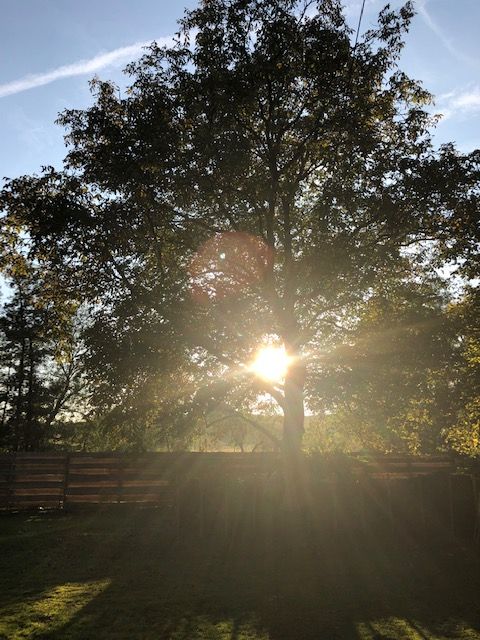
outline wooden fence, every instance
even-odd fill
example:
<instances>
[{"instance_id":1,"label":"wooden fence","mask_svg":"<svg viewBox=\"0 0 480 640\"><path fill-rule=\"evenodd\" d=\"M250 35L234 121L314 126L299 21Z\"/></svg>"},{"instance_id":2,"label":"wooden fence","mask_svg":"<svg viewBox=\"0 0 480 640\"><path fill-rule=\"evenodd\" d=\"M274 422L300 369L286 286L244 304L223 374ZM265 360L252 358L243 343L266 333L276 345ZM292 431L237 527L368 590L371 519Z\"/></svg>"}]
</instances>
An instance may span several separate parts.
<instances>
[{"instance_id":1,"label":"wooden fence","mask_svg":"<svg viewBox=\"0 0 480 640\"><path fill-rule=\"evenodd\" d=\"M422 531L440 531L468 537L479 533L480 468L464 468L459 461L447 456L414 457L396 456L379 456L367 458L315 456L305 457L292 488L285 483L282 462L278 455L267 453L155 453L136 455L108 453L93 454L19 453L0 455L0 510L10 511L28 508L59 509L77 505L122 504L142 504L167 507L181 525L182 520L205 530L215 519L222 527L234 528L241 519L258 524L288 511L289 494L293 504L304 513L311 526L333 531L397 531L399 526Z\"/></svg>"}]
</instances>

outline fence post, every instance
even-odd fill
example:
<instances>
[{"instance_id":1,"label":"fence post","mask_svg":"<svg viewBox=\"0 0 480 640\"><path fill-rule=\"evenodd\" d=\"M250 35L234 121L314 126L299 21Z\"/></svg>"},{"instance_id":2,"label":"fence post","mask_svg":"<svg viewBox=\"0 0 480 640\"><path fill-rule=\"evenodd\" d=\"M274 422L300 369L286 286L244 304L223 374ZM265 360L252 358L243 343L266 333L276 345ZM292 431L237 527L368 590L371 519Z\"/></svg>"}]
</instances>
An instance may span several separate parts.
<instances>
[{"instance_id":1,"label":"fence post","mask_svg":"<svg viewBox=\"0 0 480 640\"><path fill-rule=\"evenodd\" d=\"M65 507L67 500L67 494L69 477L70 459L70 454L67 453L65 460L64 482L63 485L63 493L62 508L65 509Z\"/></svg>"},{"instance_id":2,"label":"fence post","mask_svg":"<svg viewBox=\"0 0 480 640\"><path fill-rule=\"evenodd\" d=\"M360 497L361 523L363 534L366 535L367 533L367 528L366 505L366 485L367 483L365 474L362 474L359 479L360 489Z\"/></svg>"},{"instance_id":3,"label":"fence post","mask_svg":"<svg viewBox=\"0 0 480 640\"><path fill-rule=\"evenodd\" d=\"M120 504L122 496L123 480L123 470L122 459L119 455L118 459L117 470L117 504Z\"/></svg>"},{"instance_id":4,"label":"fence post","mask_svg":"<svg viewBox=\"0 0 480 640\"><path fill-rule=\"evenodd\" d=\"M181 526L181 508L180 504L181 498L180 485L178 475L177 471L174 476L175 478L175 489L174 493L175 507L175 524L176 536L178 540L180 538Z\"/></svg>"},{"instance_id":5,"label":"fence post","mask_svg":"<svg viewBox=\"0 0 480 640\"><path fill-rule=\"evenodd\" d=\"M425 540L427 537L427 521L426 517L425 498L424 476L419 476L419 482L420 504L421 514L423 534Z\"/></svg>"},{"instance_id":6,"label":"fence post","mask_svg":"<svg viewBox=\"0 0 480 640\"><path fill-rule=\"evenodd\" d=\"M12 454L11 461L8 469L7 480L7 494L6 503L7 511L10 511L13 505L14 489L15 472L16 462L16 458L17 454L16 453Z\"/></svg>"},{"instance_id":7,"label":"fence post","mask_svg":"<svg viewBox=\"0 0 480 640\"><path fill-rule=\"evenodd\" d=\"M388 506L390 525L391 532L392 536L395 532L393 507L392 501L391 480L391 476L389 473L387 476L387 488L388 502Z\"/></svg>"},{"instance_id":8,"label":"fence post","mask_svg":"<svg viewBox=\"0 0 480 640\"><path fill-rule=\"evenodd\" d=\"M473 538L476 543L480 542L480 493L478 489L477 477L473 474L471 475L472 479L474 498L474 529Z\"/></svg>"},{"instance_id":9,"label":"fence post","mask_svg":"<svg viewBox=\"0 0 480 640\"><path fill-rule=\"evenodd\" d=\"M222 516L221 520L223 520L223 531L224 539L227 540L229 533L229 496L229 486L228 479L224 474L223 483L223 495Z\"/></svg>"},{"instance_id":10,"label":"fence post","mask_svg":"<svg viewBox=\"0 0 480 640\"><path fill-rule=\"evenodd\" d=\"M455 521L455 517L453 497L452 476L449 472L448 481L448 491L449 505L450 527L452 536L454 539L456 532Z\"/></svg>"},{"instance_id":11,"label":"fence post","mask_svg":"<svg viewBox=\"0 0 480 640\"><path fill-rule=\"evenodd\" d=\"M338 532L339 521L338 518L338 490L337 492L338 486L338 478L334 475L333 475L331 484L332 490L333 521L334 531Z\"/></svg>"}]
</instances>

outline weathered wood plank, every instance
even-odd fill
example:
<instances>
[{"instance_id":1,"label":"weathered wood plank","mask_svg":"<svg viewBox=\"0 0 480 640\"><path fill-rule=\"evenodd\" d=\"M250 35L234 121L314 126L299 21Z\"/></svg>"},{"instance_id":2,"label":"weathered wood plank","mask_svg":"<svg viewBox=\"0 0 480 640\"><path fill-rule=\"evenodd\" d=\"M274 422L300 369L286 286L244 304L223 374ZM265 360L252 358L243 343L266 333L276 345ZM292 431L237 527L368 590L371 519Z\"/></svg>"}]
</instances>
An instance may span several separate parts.
<instances>
[{"instance_id":1,"label":"weathered wood plank","mask_svg":"<svg viewBox=\"0 0 480 640\"><path fill-rule=\"evenodd\" d=\"M101 479L93 479L86 478L81 480L77 479L70 479L67 486L67 490L70 488L95 487L109 487L119 486L119 478L115 478L101 477ZM164 480L156 480L151 478L147 479L128 479L128 478L122 481L122 486L128 486L145 487L149 486L164 487L169 487L173 485L172 482Z\"/></svg>"},{"instance_id":2,"label":"weathered wood plank","mask_svg":"<svg viewBox=\"0 0 480 640\"><path fill-rule=\"evenodd\" d=\"M56 481L52 481L32 482L14 482L9 485L12 490L21 489L36 489L44 487L47 488L59 488L63 487L63 482L60 480Z\"/></svg>"},{"instance_id":3,"label":"weathered wood plank","mask_svg":"<svg viewBox=\"0 0 480 640\"><path fill-rule=\"evenodd\" d=\"M121 486L109 485L101 487L95 485L89 486L67 487L66 492L67 497L74 495L79 495L112 494L114 493L118 495L131 493L139 495L143 493L156 494L164 494L167 492L171 492L171 487L167 486L153 486L149 485L145 486Z\"/></svg>"},{"instance_id":4,"label":"weathered wood plank","mask_svg":"<svg viewBox=\"0 0 480 640\"><path fill-rule=\"evenodd\" d=\"M60 502L61 494L51 494L47 492L44 492L34 495L29 494L25 495L16 495L12 497L12 501L16 504L27 502L35 503L41 506L43 503Z\"/></svg>"}]
</instances>

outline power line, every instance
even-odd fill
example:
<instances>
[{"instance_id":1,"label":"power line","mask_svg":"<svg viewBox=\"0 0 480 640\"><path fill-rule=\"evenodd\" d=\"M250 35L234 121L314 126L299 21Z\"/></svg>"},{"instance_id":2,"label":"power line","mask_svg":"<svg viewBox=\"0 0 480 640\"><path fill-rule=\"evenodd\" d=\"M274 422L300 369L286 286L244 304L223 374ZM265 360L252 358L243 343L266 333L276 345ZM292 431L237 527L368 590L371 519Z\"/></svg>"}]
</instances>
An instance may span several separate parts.
<instances>
[{"instance_id":1,"label":"power line","mask_svg":"<svg viewBox=\"0 0 480 640\"><path fill-rule=\"evenodd\" d=\"M359 17L359 19L357 27L356 36L354 45L354 49L355 51L358 41L358 40L361 24L363 16L365 5L366 0L363 0Z\"/></svg>"},{"instance_id":2,"label":"power line","mask_svg":"<svg viewBox=\"0 0 480 640\"><path fill-rule=\"evenodd\" d=\"M348 93L350 92L352 81L354 62L354 58L358 41L365 5L366 0L363 0L362 3L358 22L355 39L354 45L351 51L351 55L348 73Z\"/></svg>"}]
</instances>

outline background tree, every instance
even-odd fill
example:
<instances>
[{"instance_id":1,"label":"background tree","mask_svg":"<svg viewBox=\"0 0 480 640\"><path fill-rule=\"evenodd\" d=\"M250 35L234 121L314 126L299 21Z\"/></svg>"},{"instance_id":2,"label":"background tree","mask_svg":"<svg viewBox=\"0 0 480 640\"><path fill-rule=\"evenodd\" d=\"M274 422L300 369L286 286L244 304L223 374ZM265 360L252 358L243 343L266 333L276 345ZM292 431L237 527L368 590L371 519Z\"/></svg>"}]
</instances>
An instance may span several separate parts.
<instances>
[{"instance_id":1,"label":"background tree","mask_svg":"<svg viewBox=\"0 0 480 640\"><path fill-rule=\"evenodd\" d=\"M450 423L446 431L446 438L448 443L452 448L460 453L472 456L479 456L480 451L480 328L478 320L480 309L480 297L478 288L471 287L459 304L453 305L450 312L457 324L456 346L461 356L454 371L455 389L454 419Z\"/></svg>"},{"instance_id":2,"label":"background tree","mask_svg":"<svg viewBox=\"0 0 480 640\"><path fill-rule=\"evenodd\" d=\"M52 440L54 424L59 415L71 405L74 397L78 402L81 385L82 359L82 347L74 325L74 306L57 295L49 299L52 290L51 283L47 285L39 271L19 255L10 264L10 279L11 295L1 310L0 321L0 338L2 348L0 358L0 447L18 451L39 450L49 446Z\"/></svg>"},{"instance_id":3,"label":"background tree","mask_svg":"<svg viewBox=\"0 0 480 640\"><path fill-rule=\"evenodd\" d=\"M325 417L317 422L315 433L319 446L325 448L332 430L338 435L329 443L334 447L374 450L381 452L432 453L444 447L445 430L454 422L465 379L459 373L466 364L458 342L460 329L450 302L450 293L441 278L414 278L406 262L405 269L392 278L378 283L365 303L359 308L356 319L347 338L312 364L318 381L309 392L309 403L316 415ZM310 446L316 447L311 435Z\"/></svg>"},{"instance_id":4,"label":"background tree","mask_svg":"<svg viewBox=\"0 0 480 640\"><path fill-rule=\"evenodd\" d=\"M175 45L161 48L153 43L141 60L126 69L133 81L123 97L110 82L92 82L96 102L89 109L65 111L60 117L70 148L63 173L49 170L39 177L25 177L8 182L1 196L5 228L28 230L32 254L52 271L66 290L95 306L95 319L88 333L90 369L97 407L124 416L149 414L154 422L185 425L192 410L254 406L260 392L270 394L284 414L283 440L286 450L298 451L303 433L305 388L314 389L318 372L310 363L329 346L334 326L338 338L347 331L380 280L388 280L408 259L422 261L418 248L426 242L449 258L462 252L471 258L479 250L475 240L459 241L457 229L472 229L478 205L478 154L460 155L449 145L435 152L428 132L435 121L425 110L432 97L396 67L413 11L410 2L397 12L384 8L375 27L355 41L336 0L305 4L292 0L209 0L184 15ZM245 367L257 347L268 340L281 342L293 361L282 385L255 378Z\"/></svg>"}]
</instances>

